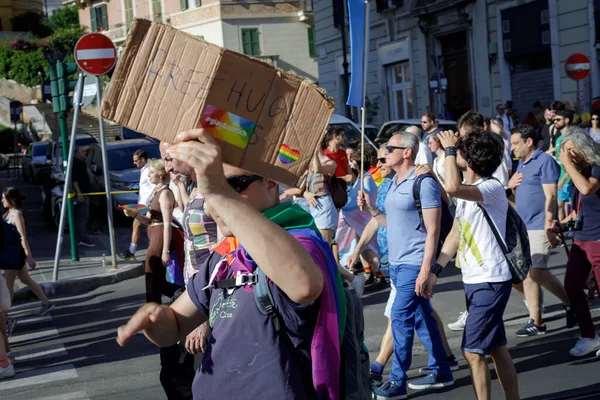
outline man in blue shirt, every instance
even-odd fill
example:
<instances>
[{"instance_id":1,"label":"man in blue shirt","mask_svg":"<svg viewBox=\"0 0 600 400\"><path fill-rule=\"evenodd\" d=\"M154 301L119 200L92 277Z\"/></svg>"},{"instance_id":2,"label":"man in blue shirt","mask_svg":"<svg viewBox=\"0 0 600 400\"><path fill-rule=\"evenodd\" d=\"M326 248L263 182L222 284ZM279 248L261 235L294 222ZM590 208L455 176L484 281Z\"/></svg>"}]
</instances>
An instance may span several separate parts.
<instances>
[{"instance_id":1,"label":"man in blue shirt","mask_svg":"<svg viewBox=\"0 0 600 400\"><path fill-rule=\"evenodd\" d=\"M378 210L368 198L359 198L359 205L365 205L379 224L387 227L389 249L390 277L396 289L396 297L391 310L392 331L394 340L394 355L391 374L388 382L377 390L377 397L383 399L403 399L407 397L407 373L412 360L412 347L416 322L425 323L430 338L421 337L423 343L430 354L435 360L429 373L424 379L410 383L408 387L417 390L450 386L454 383L436 320L433 316L430 300L426 296L426 289L432 282L431 268L435 261L435 255L439 241L441 214L441 194L435 179L426 179L422 182L420 190L424 225L417 229L421 223L413 196L413 187L415 180L415 159L419 146L419 138L406 132L392 136L387 147L386 164L396 173L385 200L386 215Z\"/></svg>"},{"instance_id":2,"label":"man in blue shirt","mask_svg":"<svg viewBox=\"0 0 600 400\"><path fill-rule=\"evenodd\" d=\"M543 322L540 304L541 291L540 286L544 287L560 299L567 312L567 327L573 327L576 322L574 315L570 309L568 297L562 284L548 269L550 248L560 244L555 234L551 232L552 222L556 217L557 207L557 184L560 172L560 167L552 157L537 148L538 138L532 126L521 124L511 129L511 148L515 156L520 159L516 172L509 182L509 186L516 194L516 209L526 225L530 242L532 261L532 267L523 285L528 308L530 313L530 319L526 326L517 332L517 337L526 337L545 334L547 329Z\"/></svg>"}]
</instances>

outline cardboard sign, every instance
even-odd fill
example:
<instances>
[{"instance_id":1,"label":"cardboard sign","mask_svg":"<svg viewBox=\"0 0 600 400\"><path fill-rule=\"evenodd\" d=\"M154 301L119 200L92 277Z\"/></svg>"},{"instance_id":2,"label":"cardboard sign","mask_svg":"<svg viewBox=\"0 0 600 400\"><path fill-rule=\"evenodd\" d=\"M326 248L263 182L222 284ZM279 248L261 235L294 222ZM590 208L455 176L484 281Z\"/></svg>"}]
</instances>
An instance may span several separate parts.
<instances>
[{"instance_id":1,"label":"cardboard sign","mask_svg":"<svg viewBox=\"0 0 600 400\"><path fill-rule=\"evenodd\" d=\"M334 107L331 99L312 82L296 75L279 70L259 60L211 44L166 25L136 18L113 75L101 109L102 116L141 133L172 143L179 132L202 127L221 143L224 162L290 185L294 184L305 171L326 129Z\"/></svg>"}]
</instances>

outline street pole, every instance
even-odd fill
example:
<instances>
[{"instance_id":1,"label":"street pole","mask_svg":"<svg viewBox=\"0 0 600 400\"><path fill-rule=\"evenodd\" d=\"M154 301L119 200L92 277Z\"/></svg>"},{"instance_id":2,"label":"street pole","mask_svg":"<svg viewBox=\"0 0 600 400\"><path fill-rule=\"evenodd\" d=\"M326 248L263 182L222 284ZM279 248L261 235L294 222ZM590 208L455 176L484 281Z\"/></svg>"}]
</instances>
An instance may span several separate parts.
<instances>
[{"instance_id":1,"label":"street pole","mask_svg":"<svg viewBox=\"0 0 600 400\"><path fill-rule=\"evenodd\" d=\"M18 180L18 167L17 140L17 134L18 136L17 127L17 121L14 122L13 143L14 156L13 163L14 172L13 175L16 181L17 178Z\"/></svg>"},{"instance_id":2,"label":"street pole","mask_svg":"<svg viewBox=\"0 0 600 400\"><path fill-rule=\"evenodd\" d=\"M101 84L99 76L95 76L97 88L98 117L101 142L101 151L102 155L103 171L105 187L107 207L108 224L109 236L112 260L112 265L113 269L117 269L117 260L116 256L114 232L113 213L111 190L111 185L107 157L105 140L104 125L102 116L100 115L100 111L102 104ZM81 88L81 92L83 92L83 85Z\"/></svg>"},{"instance_id":3,"label":"street pole","mask_svg":"<svg viewBox=\"0 0 600 400\"><path fill-rule=\"evenodd\" d=\"M72 162L73 154L69 154L66 147L69 143L69 148L74 147L76 138L73 134L71 144L68 140L67 111L64 109L58 113L59 117L59 124L62 144L63 166L63 171L65 175L65 180L63 191L63 200L66 199L68 214L71 255L71 259L75 262L79 261L78 245L76 238L76 227L73 202L71 198L67 197L67 194L72 192L70 177L66 176L68 169ZM72 127L72 132L76 131L79 109L80 98L75 102L76 110L73 120ZM62 63L57 60L57 68L63 68ZM83 81L83 75L80 74L79 80ZM84 91L81 88L77 96ZM65 93L65 104L67 100L66 97L67 93ZM63 201L62 209L66 206ZM63 231L59 231L60 236Z\"/></svg>"},{"instance_id":4,"label":"street pole","mask_svg":"<svg viewBox=\"0 0 600 400\"><path fill-rule=\"evenodd\" d=\"M66 148L67 139L66 130L66 112L60 112L61 120L61 133L63 148L63 165L66 169L65 174L65 180L59 226L53 272L53 281L58 281L58 275L65 218L65 207L67 207L69 216L71 248L72 256L72 261L79 261L77 244L75 241L75 226L73 216L73 208L72 199L69 198L72 176L73 160L75 151L76 137L76 132L79 114L81 99L83 92L83 74L79 73L78 84L79 90L75 92L74 101L74 112L71 135L71 139L69 145L68 154ZM65 116L64 123L65 130L63 130L63 116Z\"/></svg>"},{"instance_id":5,"label":"street pole","mask_svg":"<svg viewBox=\"0 0 600 400\"><path fill-rule=\"evenodd\" d=\"M577 95L576 93L577 114L578 114L580 119L579 122L581 122L582 115L581 114L581 109L580 94L581 96L580 87L580 80L576 80L576 89Z\"/></svg>"}]
</instances>

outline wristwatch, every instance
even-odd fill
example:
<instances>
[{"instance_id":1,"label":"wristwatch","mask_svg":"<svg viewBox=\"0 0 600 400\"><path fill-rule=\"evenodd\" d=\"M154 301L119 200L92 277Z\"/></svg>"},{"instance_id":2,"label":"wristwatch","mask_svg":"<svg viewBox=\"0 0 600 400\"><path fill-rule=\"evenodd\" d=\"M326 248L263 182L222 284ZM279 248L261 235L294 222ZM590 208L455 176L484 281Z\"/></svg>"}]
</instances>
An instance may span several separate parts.
<instances>
[{"instance_id":1,"label":"wristwatch","mask_svg":"<svg viewBox=\"0 0 600 400\"><path fill-rule=\"evenodd\" d=\"M437 263L431 268L430 272L434 274L439 278L440 275L444 268L438 263Z\"/></svg>"},{"instance_id":2,"label":"wristwatch","mask_svg":"<svg viewBox=\"0 0 600 400\"><path fill-rule=\"evenodd\" d=\"M456 147L452 146L450 147L446 147L444 151L445 151L445 155L446 157L451 156L455 156L457 155L457 151Z\"/></svg>"}]
</instances>

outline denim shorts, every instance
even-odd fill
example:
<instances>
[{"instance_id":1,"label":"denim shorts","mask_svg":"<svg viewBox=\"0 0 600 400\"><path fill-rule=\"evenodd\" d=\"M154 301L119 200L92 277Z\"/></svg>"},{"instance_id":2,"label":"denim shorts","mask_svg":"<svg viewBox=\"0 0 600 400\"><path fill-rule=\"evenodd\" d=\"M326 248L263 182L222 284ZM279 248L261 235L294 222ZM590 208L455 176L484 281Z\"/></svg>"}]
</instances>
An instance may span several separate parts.
<instances>
[{"instance_id":1,"label":"denim shorts","mask_svg":"<svg viewBox=\"0 0 600 400\"><path fill-rule=\"evenodd\" d=\"M462 350L466 352L487 355L491 349L501 347L507 344L505 329L503 321L503 315L511 293L512 286L510 281L505 282L495 283L464 284L468 315L465 328L463 333Z\"/></svg>"}]
</instances>

